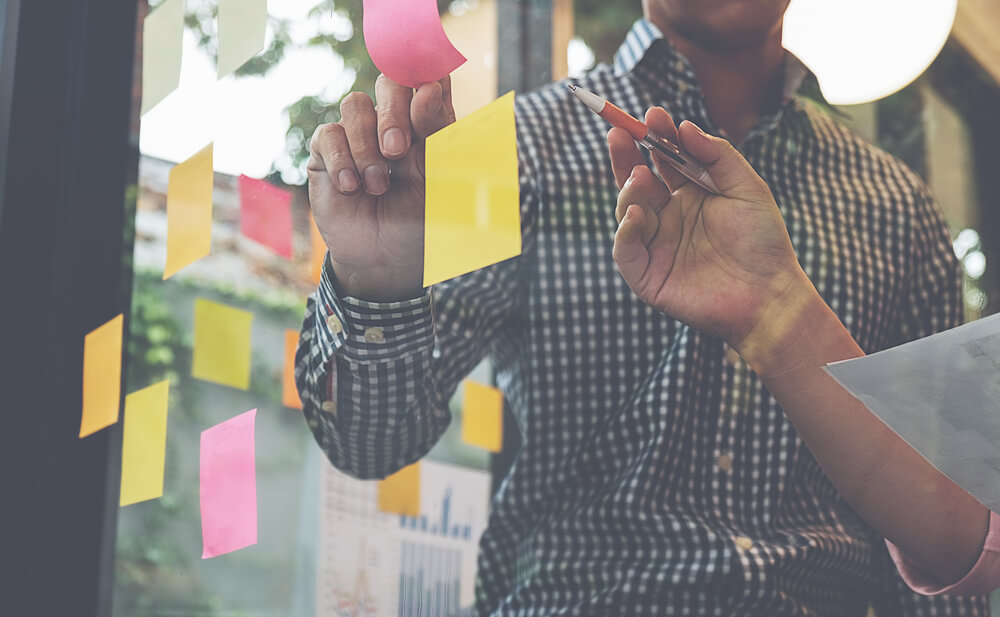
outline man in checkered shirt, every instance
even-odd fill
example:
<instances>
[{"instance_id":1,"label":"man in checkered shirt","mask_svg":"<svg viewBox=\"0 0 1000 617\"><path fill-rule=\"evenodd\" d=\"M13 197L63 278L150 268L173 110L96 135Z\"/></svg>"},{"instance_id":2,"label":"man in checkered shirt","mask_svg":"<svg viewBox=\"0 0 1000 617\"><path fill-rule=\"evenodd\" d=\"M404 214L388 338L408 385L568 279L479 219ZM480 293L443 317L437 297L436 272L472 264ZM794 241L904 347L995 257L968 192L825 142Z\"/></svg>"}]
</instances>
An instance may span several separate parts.
<instances>
[{"instance_id":1,"label":"man in checkered shirt","mask_svg":"<svg viewBox=\"0 0 1000 617\"><path fill-rule=\"evenodd\" d=\"M985 598L926 598L909 591L890 563L884 544L838 495L758 377L724 342L689 328L640 302L621 278L612 258L617 190L608 155L605 124L558 83L519 98L516 104L523 244L522 256L422 290L423 138L454 120L448 79L410 91L381 76L375 87L378 107L363 93L344 98L341 122L320 127L313 139L309 175L313 213L330 251L319 288L308 302L297 359L297 378L309 427L335 467L361 478L381 478L423 457L450 424L449 399L462 378L489 352L506 400L519 425L523 444L494 501L488 527L482 538L475 612L480 615L785 615L862 616L871 602L879 615L988 615ZM803 268L864 350L871 352L954 326L961 320L960 273L940 211L918 177L896 160L850 133L801 95L817 91L814 77L779 45L785 0L645 0L645 20L635 23L611 66L599 66L578 83L640 117L651 106L664 106L678 123L686 119L733 142L772 189Z\"/></svg>"}]
</instances>

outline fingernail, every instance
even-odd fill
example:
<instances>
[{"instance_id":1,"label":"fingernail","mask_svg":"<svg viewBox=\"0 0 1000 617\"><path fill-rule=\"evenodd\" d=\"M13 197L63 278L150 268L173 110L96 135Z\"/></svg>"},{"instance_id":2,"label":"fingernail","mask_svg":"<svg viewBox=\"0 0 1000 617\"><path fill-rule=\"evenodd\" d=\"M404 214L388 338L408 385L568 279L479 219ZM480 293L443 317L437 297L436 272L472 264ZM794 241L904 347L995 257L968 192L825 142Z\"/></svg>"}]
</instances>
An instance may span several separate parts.
<instances>
[{"instance_id":1,"label":"fingernail","mask_svg":"<svg viewBox=\"0 0 1000 617\"><path fill-rule=\"evenodd\" d=\"M367 192L374 195L380 195L388 189L388 180L386 172L384 168L378 165L371 165L364 170L364 181Z\"/></svg>"},{"instance_id":2,"label":"fingernail","mask_svg":"<svg viewBox=\"0 0 1000 617\"><path fill-rule=\"evenodd\" d=\"M705 136L706 134L696 123L688 121L690 122L690 123L696 130L699 134Z\"/></svg>"},{"instance_id":3,"label":"fingernail","mask_svg":"<svg viewBox=\"0 0 1000 617\"><path fill-rule=\"evenodd\" d=\"M386 155L393 156L397 156L403 154L407 145L405 136L400 128L391 128L385 132L383 139L383 150Z\"/></svg>"},{"instance_id":4,"label":"fingernail","mask_svg":"<svg viewBox=\"0 0 1000 617\"><path fill-rule=\"evenodd\" d=\"M341 191L349 193L356 191L359 187L359 182L356 174L353 170L343 169L338 172L338 181Z\"/></svg>"}]
</instances>

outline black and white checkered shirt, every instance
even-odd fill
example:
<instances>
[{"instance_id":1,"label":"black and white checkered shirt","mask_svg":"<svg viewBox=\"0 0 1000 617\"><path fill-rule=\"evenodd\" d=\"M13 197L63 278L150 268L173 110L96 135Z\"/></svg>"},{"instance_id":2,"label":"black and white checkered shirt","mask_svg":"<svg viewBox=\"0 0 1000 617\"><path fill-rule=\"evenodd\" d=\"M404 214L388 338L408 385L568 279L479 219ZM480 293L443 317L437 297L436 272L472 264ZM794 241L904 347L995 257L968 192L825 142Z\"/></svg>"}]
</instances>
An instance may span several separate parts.
<instances>
[{"instance_id":1,"label":"black and white checkered shirt","mask_svg":"<svg viewBox=\"0 0 1000 617\"><path fill-rule=\"evenodd\" d=\"M463 377L489 352L505 397L519 424L524 445L494 501L489 525L481 540L476 610L480 615L527 616L794 615L863 616L870 600L880 615L987 615L985 598L924 598L906 589L887 557L884 544L838 495L775 402L746 364L723 342L693 330L638 302L618 273L612 258L616 195L605 139L608 125L569 95L563 83L518 98L517 113L524 250L521 256L435 286L424 298L380 305L335 295L328 269L307 307L296 371L309 427L334 466L361 478L380 478L424 456L449 424L448 400ZM762 119L739 148L773 190L804 269L865 351L871 352L957 325L961 320L960 272L941 213L920 179L892 157L861 140L796 93L816 81L790 56L786 69L788 96L776 115ZM637 116L655 104L713 131L693 70L650 23L640 20L630 32L613 65L597 68L578 82Z\"/></svg>"}]
</instances>

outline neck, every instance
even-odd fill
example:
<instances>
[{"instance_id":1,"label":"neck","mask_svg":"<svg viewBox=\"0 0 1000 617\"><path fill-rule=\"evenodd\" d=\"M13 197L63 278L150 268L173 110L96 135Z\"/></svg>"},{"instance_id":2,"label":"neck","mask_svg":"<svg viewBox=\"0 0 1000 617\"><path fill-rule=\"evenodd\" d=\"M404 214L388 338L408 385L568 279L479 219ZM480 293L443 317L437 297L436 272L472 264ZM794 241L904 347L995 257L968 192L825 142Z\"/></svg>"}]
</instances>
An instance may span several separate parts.
<instances>
[{"instance_id":1,"label":"neck","mask_svg":"<svg viewBox=\"0 0 1000 617\"><path fill-rule=\"evenodd\" d=\"M689 60L700 85L711 121L734 143L740 143L758 120L763 116L776 111L781 102L784 75L783 70L785 51L781 45L781 26L780 21L763 41L737 48L725 48L714 46L684 35L666 24L656 24L675 48Z\"/></svg>"}]
</instances>

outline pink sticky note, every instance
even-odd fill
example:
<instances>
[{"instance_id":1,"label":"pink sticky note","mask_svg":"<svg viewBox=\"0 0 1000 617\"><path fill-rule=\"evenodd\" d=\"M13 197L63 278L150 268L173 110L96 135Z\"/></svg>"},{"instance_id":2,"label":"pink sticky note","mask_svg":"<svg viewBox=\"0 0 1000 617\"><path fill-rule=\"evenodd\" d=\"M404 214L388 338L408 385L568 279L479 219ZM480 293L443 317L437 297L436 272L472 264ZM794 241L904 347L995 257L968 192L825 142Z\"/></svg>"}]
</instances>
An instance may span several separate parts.
<instances>
[{"instance_id":1,"label":"pink sticky note","mask_svg":"<svg viewBox=\"0 0 1000 617\"><path fill-rule=\"evenodd\" d=\"M265 181L242 175L238 178L241 209L241 230L245 236L268 247L278 254L290 259L292 258L292 218L290 206L292 199L291 192L279 188Z\"/></svg>"},{"instance_id":2,"label":"pink sticky note","mask_svg":"<svg viewBox=\"0 0 1000 617\"><path fill-rule=\"evenodd\" d=\"M255 467L255 422L256 408L234 417L202 432L200 446L200 497L203 543L203 559L238 550L257 542L257 509Z\"/></svg>"},{"instance_id":3,"label":"pink sticky note","mask_svg":"<svg viewBox=\"0 0 1000 617\"><path fill-rule=\"evenodd\" d=\"M365 44L372 60L380 71L397 83L414 88L421 84L440 80L467 60L449 41L441 23L436 0L363 0L363 27Z\"/></svg>"}]
</instances>

